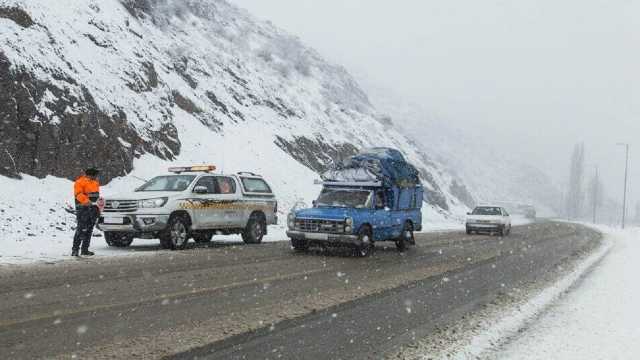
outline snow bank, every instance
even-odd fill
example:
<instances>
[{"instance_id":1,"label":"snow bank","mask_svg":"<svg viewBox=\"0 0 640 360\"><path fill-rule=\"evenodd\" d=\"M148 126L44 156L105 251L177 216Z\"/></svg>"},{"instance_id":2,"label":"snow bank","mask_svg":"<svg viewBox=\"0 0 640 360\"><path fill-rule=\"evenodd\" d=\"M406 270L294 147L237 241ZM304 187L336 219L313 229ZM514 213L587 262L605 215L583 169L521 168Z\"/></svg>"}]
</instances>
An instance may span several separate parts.
<instances>
[{"instance_id":1,"label":"snow bank","mask_svg":"<svg viewBox=\"0 0 640 360\"><path fill-rule=\"evenodd\" d=\"M599 359L635 359L640 357L640 287L636 276L640 273L640 263L637 258L640 253L640 229L636 228L623 231L604 227L598 228L607 234L607 239L612 248L609 255L583 280L577 288L548 309L542 317L519 336L494 355L495 359L562 359L566 360Z\"/></svg>"}]
</instances>

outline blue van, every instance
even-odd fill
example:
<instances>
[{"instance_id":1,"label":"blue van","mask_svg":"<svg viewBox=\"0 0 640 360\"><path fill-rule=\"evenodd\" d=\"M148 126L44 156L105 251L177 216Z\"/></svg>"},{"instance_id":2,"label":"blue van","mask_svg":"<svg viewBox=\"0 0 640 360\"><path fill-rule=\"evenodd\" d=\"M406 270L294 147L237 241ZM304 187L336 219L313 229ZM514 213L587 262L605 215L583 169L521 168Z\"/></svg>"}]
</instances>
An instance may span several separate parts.
<instances>
[{"instance_id":1,"label":"blue van","mask_svg":"<svg viewBox=\"0 0 640 360\"><path fill-rule=\"evenodd\" d=\"M351 246L357 255L362 257L370 255L374 247L374 243L380 241L394 241L399 251L404 251L410 244L415 245L414 231L422 231L422 207L424 191L415 168L404 160L403 156L397 150L385 148L377 148L367 150L349 159L323 175L323 189L311 208L292 211L288 216L288 235L294 249L305 252L311 245L330 246Z\"/></svg>"}]
</instances>

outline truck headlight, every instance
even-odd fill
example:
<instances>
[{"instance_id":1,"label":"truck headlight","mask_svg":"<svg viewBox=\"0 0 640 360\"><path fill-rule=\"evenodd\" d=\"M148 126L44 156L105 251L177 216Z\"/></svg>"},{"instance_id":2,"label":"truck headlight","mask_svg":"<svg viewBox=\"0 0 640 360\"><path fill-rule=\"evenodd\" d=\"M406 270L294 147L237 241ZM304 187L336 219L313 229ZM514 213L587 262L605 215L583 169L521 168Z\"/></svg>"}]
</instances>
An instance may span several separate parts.
<instances>
[{"instance_id":1,"label":"truck headlight","mask_svg":"<svg viewBox=\"0 0 640 360\"><path fill-rule=\"evenodd\" d=\"M353 223L353 219L351 218L346 218L345 223L347 224L345 225L351 226Z\"/></svg>"},{"instance_id":2,"label":"truck headlight","mask_svg":"<svg viewBox=\"0 0 640 360\"><path fill-rule=\"evenodd\" d=\"M293 230L295 227L295 215L293 213L289 213L288 218L288 227Z\"/></svg>"},{"instance_id":3,"label":"truck headlight","mask_svg":"<svg viewBox=\"0 0 640 360\"><path fill-rule=\"evenodd\" d=\"M162 197L164 198L156 198L152 199L140 200L138 202L138 207L141 208L158 208L162 207L167 203L168 199L167 197Z\"/></svg>"},{"instance_id":4,"label":"truck headlight","mask_svg":"<svg viewBox=\"0 0 640 360\"><path fill-rule=\"evenodd\" d=\"M352 227L348 225L345 228L345 233L352 233Z\"/></svg>"}]
</instances>

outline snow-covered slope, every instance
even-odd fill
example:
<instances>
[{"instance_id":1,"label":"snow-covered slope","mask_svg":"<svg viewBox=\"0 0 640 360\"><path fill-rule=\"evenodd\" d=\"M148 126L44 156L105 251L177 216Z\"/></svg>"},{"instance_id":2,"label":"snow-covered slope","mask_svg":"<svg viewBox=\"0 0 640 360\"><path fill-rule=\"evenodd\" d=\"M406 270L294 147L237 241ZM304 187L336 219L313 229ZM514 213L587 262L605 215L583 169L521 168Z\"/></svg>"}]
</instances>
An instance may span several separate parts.
<instances>
[{"instance_id":1,"label":"snow-covered slope","mask_svg":"<svg viewBox=\"0 0 640 360\"><path fill-rule=\"evenodd\" d=\"M343 68L326 62L321 56L294 37L221 0L185 1L157 0L67 0L61 3L47 0L0 0L0 176L2 219L14 225L0 228L0 241L28 240L25 233L46 242L51 229L69 232L71 224L60 225L60 204L72 200L70 181L88 164L103 168L103 181L109 183L104 192L124 191L138 184L137 178L148 178L172 165L214 163L224 172L250 170L264 174L277 192L283 213L300 198L309 202L319 190L311 182L335 159L354 154L358 149L371 146L397 147L419 168L427 189L430 218L464 213L472 197L463 182L397 130L370 103L366 95ZM30 188L22 194L7 189Z\"/></svg>"}]
</instances>

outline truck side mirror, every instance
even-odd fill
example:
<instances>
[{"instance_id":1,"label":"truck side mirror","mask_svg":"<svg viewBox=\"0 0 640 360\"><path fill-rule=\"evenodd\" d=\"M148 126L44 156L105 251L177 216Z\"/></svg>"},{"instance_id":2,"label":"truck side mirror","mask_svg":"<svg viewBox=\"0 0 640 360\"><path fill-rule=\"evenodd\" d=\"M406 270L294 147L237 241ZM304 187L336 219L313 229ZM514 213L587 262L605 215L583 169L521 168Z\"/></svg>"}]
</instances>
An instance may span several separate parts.
<instances>
[{"instance_id":1,"label":"truck side mirror","mask_svg":"<svg viewBox=\"0 0 640 360\"><path fill-rule=\"evenodd\" d=\"M317 202L318 201L314 200L312 202L312 207L316 208L315 207L317 206Z\"/></svg>"},{"instance_id":2,"label":"truck side mirror","mask_svg":"<svg viewBox=\"0 0 640 360\"><path fill-rule=\"evenodd\" d=\"M206 186L196 186L193 191L194 193L201 194L207 194L208 192L208 190Z\"/></svg>"}]
</instances>

